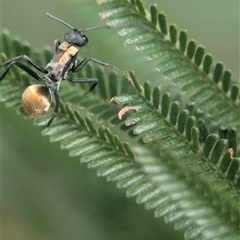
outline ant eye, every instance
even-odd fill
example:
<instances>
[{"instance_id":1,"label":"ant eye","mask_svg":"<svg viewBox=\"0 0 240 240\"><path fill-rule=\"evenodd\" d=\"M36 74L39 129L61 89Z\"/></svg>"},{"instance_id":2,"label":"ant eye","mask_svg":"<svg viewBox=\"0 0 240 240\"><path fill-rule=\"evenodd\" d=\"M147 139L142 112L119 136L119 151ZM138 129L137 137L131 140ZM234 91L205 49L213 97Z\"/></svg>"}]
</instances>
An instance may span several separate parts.
<instances>
[{"instance_id":1,"label":"ant eye","mask_svg":"<svg viewBox=\"0 0 240 240\"><path fill-rule=\"evenodd\" d=\"M84 40L87 44L88 42L89 41L87 37L85 37Z\"/></svg>"},{"instance_id":2,"label":"ant eye","mask_svg":"<svg viewBox=\"0 0 240 240\"><path fill-rule=\"evenodd\" d=\"M22 96L22 103L24 110L28 115L35 116L40 116L47 112L51 104L51 93L48 87L47 87L43 85L30 85L24 92Z\"/></svg>"}]
</instances>

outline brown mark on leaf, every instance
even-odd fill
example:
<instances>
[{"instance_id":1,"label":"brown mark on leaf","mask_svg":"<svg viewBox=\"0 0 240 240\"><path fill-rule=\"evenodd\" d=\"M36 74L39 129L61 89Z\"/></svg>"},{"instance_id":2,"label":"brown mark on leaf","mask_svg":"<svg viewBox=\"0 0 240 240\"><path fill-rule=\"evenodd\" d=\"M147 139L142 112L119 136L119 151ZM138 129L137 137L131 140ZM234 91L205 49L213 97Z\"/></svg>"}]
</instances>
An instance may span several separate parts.
<instances>
[{"instance_id":1,"label":"brown mark on leaf","mask_svg":"<svg viewBox=\"0 0 240 240\"><path fill-rule=\"evenodd\" d=\"M233 159L233 157L234 153L233 148L229 148L228 151L231 159Z\"/></svg>"},{"instance_id":2,"label":"brown mark on leaf","mask_svg":"<svg viewBox=\"0 0 240 240\"><path fill-rule=\"evenodd\" d=\"M97 4L100 5L101 5L102 1L101 3L101 0L96 0Z\"/></svg>"},{"instance_id":3,"label":"brown mark on leaf","mask_svg":"<svg viewBox=\"0 0 240 240\"><path fill-rule=\"evenodd\" d=\"M118 114L118 118L121 120L123 115L127 112L131 110L135 110L137 113L139 109L137 107L131 106L126 106L120 110Z\"/></svg>"}]
</instances>

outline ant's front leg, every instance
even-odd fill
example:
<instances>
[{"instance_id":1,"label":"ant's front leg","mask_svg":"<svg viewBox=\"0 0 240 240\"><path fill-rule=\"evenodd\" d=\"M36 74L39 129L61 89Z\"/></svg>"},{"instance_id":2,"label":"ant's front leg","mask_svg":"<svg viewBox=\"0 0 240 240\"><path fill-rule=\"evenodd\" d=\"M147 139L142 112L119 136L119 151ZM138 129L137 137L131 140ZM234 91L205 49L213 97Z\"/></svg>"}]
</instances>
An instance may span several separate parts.
<instances>
[{"instance_id":1,"label":"ant's front leg","mask_svg":"<svg viewBox=\"0 0 240 240\"><path fill-rule=\"evenodd\" d=\"M100 65L102 65L102 66L111 68L118 72L122 73L124 75L129 75L128 72L124 71L123 71L112 65L108 63L100 61L96 59L91 57L88 57L86 58L78 64L71 69L71 72L77 72L81 70L89 61L93 61Z\"/></svg>"},{"instance_id":2,"label":"ant's front leg","mask_svg":"<svg viewBox=\"0 0 240 240\"><path fill-rule=\"evenodd\" d=\"M57 38L54 42L54 49L55 53L56 53L61 43Z\"/></svg>"}]
</instances>

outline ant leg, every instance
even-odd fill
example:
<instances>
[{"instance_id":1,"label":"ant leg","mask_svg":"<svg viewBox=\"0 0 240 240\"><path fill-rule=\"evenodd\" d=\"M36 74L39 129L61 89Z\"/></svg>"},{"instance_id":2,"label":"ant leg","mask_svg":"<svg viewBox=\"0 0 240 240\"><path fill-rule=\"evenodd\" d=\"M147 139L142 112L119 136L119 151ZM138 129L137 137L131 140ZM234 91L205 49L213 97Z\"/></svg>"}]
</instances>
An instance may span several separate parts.
<instances>
[{"instance_id":1,"label":"ant leg","mask_svg":"<svg viewBox=\"0 0 240 240\"><path fill-rule=\"evenodd\" d=\"M25 55L22 55L15 57L7 61L0 65L1 67L9 65L13 65L15 63L16 65L17 60L21 59L22 57L25 60L34 67L41 72L46 73L48 73L48 71L41 66L35 61L29 57Z\"/></svg>"},{"instance_id":2,"label":"ant leg","mask_svg":"<svg viewBox=\"0 0 240 240\"><path fill-rule=\"evenodd\" d=\"M54 49L55 53L56 53L61 43L60 41L56 39L54 42Z\"/></svg>"},{"instance_id":3,"label":"ant leg","mask_svg":"<svg viewBox=\"0 0 240 240\"><path fill-rule=\"evenodd\" d=\"M77 83L93 83L90 88L85 94L85 95L94 90L98 83L98 79L96 78L80 78L68 79L70 78L66 79L70 82Z\"/></svg>"},{"instance_id":4,"label":"ant leg","mask_svg":"<svg viewBox=\"0 0 240 240\"><path fill-rule=\"evenodd\" d=\"M91 57L88 57L86 58L78 64L71 69L71 72L76 72L81 70L89 61L93 61L97 63L102 66L111 68L118 72L119 72L125 75L129 75L128 72L124 71L123 71L108 63L103 62Z\"/></svg>"},{"instance_id":5,"label":"ant leg","mask_svg":"<svg viewBox=\"0 0 240 240\"><path fill-rule=\"evenodd\" d=\"M36 72L35 73L32 69L25 65L19 62L12 61L5 70L2 75L1 77L0 75L0 81L2 81L5 76L10 69L14 64L16 65L27 73L34 78L39 81L42 81L42 78L39 77Z\"/></svg>"},{"instance_id":6,"label":"ant leg","mask_svg":"<svg viewBox=\"0 0 240 240\"><path fill-rule=\"evenodd\" d=\"M60 103L60 99L59 95L57 91L54 92L55 100L55 105L56 103L53 114L51 118L48 122L47 125L47 127L49 127L54 119L57 115L59 110Z\"/></svg>"}]
</instances>

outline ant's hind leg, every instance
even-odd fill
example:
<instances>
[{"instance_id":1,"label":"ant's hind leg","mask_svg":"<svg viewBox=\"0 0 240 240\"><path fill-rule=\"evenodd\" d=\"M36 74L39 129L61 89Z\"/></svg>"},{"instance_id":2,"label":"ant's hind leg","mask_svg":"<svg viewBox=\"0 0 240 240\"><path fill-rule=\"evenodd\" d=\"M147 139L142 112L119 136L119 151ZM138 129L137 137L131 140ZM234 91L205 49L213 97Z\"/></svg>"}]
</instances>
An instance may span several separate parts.
<instances>
[{"instance_id":1,"label":"ant's hind leg","mask_svg":"<svg viewBox=\"0 0 240 240\"><path fill-rule=\"evenodd\" d=\"M54 119L57 115L59 111L60 102L60 98L58 92L55 91L54 93L55 99L55 106L53 114L50 120L48 121L47 126L48 127L49 127Z\"/></svg>"},{"instance_id":2,"label":"ant's hind leg","mask_svg":"<svg viewBox=\"0 0 240 240\"><path fill-rule=\"evenodd\" d=\"M0 77L0 81L2 81L5 76L12 66L15 65L22 69L23 70L27 73L34 78L39 81L42 81L42 78L39 77L37 73L32 70L32 69L25 65L19 62L12 61L12 62L9 63L9 64L3 73Z\"/></svg>"},{"instance_id":3,"label":"ant's hind leg","mask_svg":"<svg viewBox=\"0 0 240 240\"><path fill-rule=\"evenodd\" d=\"M0 65L2 67L15 64L17 65L17 61L22 58L23 59L27 61L28 63L34 67L39 71L43 73L47 73L49 72L45 69L34 60L26 55L22 55L15 57L7 61Z\"/></svg>"}]
</instances>

